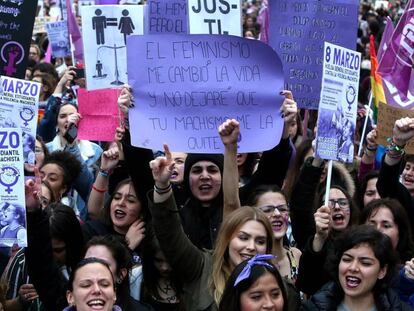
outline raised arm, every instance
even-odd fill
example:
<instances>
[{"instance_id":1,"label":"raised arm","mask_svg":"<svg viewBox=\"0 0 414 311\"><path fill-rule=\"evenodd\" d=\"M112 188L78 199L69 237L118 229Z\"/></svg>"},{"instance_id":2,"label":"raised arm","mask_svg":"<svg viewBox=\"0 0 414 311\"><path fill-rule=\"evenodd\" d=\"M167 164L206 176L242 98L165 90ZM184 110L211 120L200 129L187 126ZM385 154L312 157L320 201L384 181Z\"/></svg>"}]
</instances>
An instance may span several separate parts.
<instances>
[{"instance_id":1,"label":"raised arm","mask_svg":"<svg viewBox=\"0 0 414 311\"><path fill-rule=\"evenodd\" d=\"M240 126L238 121L233 119L227 120L219 126L219 133L225 149L224 156L223 181L223 198L224 202L223 213L223 220L233 211L241 206L239 196L239 179L237 163L237 143L240 132Z\"/></svg>"},{"instance_id":2,"label":"raised arm","mask_svg":"<svg viewBox=\"0 0 414 311\"><path fill-rule=\"evenodd\" d=\"M88 212L90 219L94 220L99 219L100 214L104 204L105 193L107 192L109 184L109 175L111 172L117 165L119 161L119 152L118 147L114 147L102 153L101 160L100 169L97 175L90 194L88 201Z\"/></svg>"},{"instance_id":3,"label":"raised arm","mask_svg":"<svg viewBox=\"0 0 414 311\"><path fill-rule=\"evenodd\" d=\"M153 198L153 204L150 203L150 207L153 223L155 233L158 239L163 252L173 269L175 274L180 275L181 280L185 282L190 282L201 276L205 261L203 252L193 245L184 232L180 220L173 196L170 180L171 175L174 164L169 148L165 144L165 157L158 157L154 160L150 162L153 177L155 182Z\"/></svg>"},{"instance_id":4,"label":"raised arm","mask_svg":"<svg viewBox=\"0 0 414 311\"><path fill-rule=\"evenodd\" d=\"M377 190L381 197L389 197L397 199L404 207L411 221L414 221L414 213L412 197L408 190L400 181L400 168L404 152L404 148L406 144L414 135L414 119L406 117L396 121L393 130L393 136L387 149L385 157L384 157L377 183Z\"/></svg>"},{"instance_id":5,"label":"raised arm","mask_svg":"<svg viewBox=\"0 0 414 311\"><path fill-rule=\"evenodd\" d=\"M131 177L135 190L140 198L143 200L143 206L147 206L146 198L148 191L152 189L154 184L151 171L148 164L153 158L153 154L152 150L132 146L130 142L130 134L127 125L128 121L127 119L129 107L133 107L134 105L131 87L126 85L122 89L118 101L119 108L125 116L125 129L124 138L122 142L122 148L125 158L125 163L130 177Z\"/></svg>"},{"instance_id":6,"label":"raised arm","mask_svg":"<svg viewBox=\"0 0 414 311\"><path fill-rule=\"evenodd\" d=\"M280 109L280 112L283 117L284 122L284 126L281 140L277 146L270 150L264 151L260 160L257 170L252 177L250 182L240 189L240 197L243 204L249 196L252 189L262 184L275 184L282 188L283 182L290 162L292 151L292 146L290 145L289 130L289 124L295 119L297 112L297 106L290 91L284 91L280 94L286 97Z\"/></svg>"},{"instance_id":7,"label":"raised arm","mask_svg":"<svg viewBox=\"0 0 414 311\"><path fill-rule=\"evenodd\" d=\"M366 144L364 148L364 150L358 172L358 178L361 183L368 172L374 170L375 158L378 145L377 142L377 131L374 127L374 129L370 131L367 135L366 140Z\"/></svg>"},{"instance_id":8,"label":"raised arm","mask_svg":"<svg viewBox=\"0 0 414 311\"><path fill-rule=\"evenodd\" d=\"M25 250L25 255L28 273L46 310L61 310L68 305L65 298L66 286L66 282L63 278L53 258L53 252L51 243L51 239L49 231L49 220L45 213L41 209L38 200L38 196L41 190L40 179L37 175L35 181L31 180L27 180L25 186L27 217L28 237L28 246Z\"/></svg>"}]
</instances>

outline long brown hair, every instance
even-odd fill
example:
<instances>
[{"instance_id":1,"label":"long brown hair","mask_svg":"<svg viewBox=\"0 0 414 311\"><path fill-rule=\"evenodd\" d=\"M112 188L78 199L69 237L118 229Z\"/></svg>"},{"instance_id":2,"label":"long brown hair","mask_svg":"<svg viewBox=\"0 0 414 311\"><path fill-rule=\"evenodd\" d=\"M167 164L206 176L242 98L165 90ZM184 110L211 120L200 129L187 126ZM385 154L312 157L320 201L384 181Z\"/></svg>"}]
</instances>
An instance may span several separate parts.
<instances>
[{"instance_id":1,"label":"long brown hair","mask_svg":"<svg viewBox=\"0 0 414 311\"><path fill-rule=\"evenodd\" d=\"M264 226L266 233L266 253L272 253L273 243L273 232L269 221L267 217L263 212L256 208L248 206L245 206L234 211L225 219L221 226L215 246L213 257L213 264L212 277L210 281L210 286L212 290L213 298L218 306L227 281L235 267L230 261L228 249L230 242L236 233L238 229L248 221L254 220L260 223Z\"/></svg>"}]
</instances>

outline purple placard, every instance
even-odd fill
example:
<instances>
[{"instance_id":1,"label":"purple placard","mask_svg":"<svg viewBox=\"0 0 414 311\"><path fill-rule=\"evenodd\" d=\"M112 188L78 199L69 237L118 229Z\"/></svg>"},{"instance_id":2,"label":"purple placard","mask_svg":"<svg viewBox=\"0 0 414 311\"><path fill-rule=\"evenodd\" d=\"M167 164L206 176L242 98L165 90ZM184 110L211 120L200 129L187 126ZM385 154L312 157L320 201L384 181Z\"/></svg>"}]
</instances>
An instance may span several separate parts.
<instances>
[{"instance_id":1,"label":"purple placard","mask_svg":"<svg viewBox=\"0 0 414 311\"><path fill-rule=\"evenodd\" d=\"M284 98L279 94L283 86L283 74L281 61L275 52L268 46L259 41L246 39L234 36L206 35L149 35L145 36L130 36L127 40L127 58L129 83L132 87L137 104L129 113L132 145L161 150L164 143L169 143L171 150L198 153L223 153L223 148L218 132L218 126L228 118L234 118L240 121L241 133L239 144L239 152L251 152L270 149L279 143L283 126L279 111Z\"/></svg>"},{"instance_id":2,"label":"purple placard","mask_svg":"<svg viewBox=\"0 0 414 311\"><path fill-rule=\"evenodd\" d=\"M356 44L359 0L353 0L342 1L322 0L296 1L282 0L269 1L270 13L269 43L279 55L283 63L285 75L285 88L291 90L299 107L309 109L318 109L321 86L322 72L323 46L325 41L355 50Z\"/></svg>"},{"instance_id":3,"label":"purple placard","mask_svg":"<svg viewBox=\"0 0 414 311\"><path fill-rule=\"evenodd\" d=\"M184 34L188 34L188 5L186 0L171 0L167 1L163 0L149 0L145 10L145 34L169 34L173 33Z\"/></svg>"}]
</instances>

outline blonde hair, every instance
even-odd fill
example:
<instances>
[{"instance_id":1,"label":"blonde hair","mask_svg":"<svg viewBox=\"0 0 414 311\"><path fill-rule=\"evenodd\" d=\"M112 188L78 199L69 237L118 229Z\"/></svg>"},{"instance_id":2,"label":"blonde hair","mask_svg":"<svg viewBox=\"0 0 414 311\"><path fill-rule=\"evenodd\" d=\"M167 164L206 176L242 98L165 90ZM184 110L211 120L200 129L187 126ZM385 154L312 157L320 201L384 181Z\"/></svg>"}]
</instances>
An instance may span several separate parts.
<instances>
[{"instance_id":1,"label":"blonde hair","mask_svg":"<svg viewBox=\"0 0 414 311\"><path fill-rule=\"evenodd\" d=\"M212 276L210 280L210 285L215 303L219 305L227 280L235 267L230 261L228 249L230 242L237 232L240 227L244 225L247 221L254 220L260 223L264 226L266 233L266 253L272 253L273 241L273 233L270 222L265 214L255 207L245 206L234 211L224 220L219 231L216 242L213 254L213 261Z\"/></svg>"}]
</instances>

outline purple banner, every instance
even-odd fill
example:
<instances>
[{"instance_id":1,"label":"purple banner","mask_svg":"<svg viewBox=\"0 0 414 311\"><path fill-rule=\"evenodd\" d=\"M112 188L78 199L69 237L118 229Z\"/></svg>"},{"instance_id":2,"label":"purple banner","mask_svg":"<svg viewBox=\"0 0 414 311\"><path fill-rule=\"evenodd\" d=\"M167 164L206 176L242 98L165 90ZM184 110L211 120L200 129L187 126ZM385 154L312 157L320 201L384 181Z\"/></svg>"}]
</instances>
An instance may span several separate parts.
<instances>
[{"instance_id":1,"label":"purple banner","mask_svg":"<svg viewBox=\"0 0 414 311\"><path fill-rule=\"evenodd\" d=\"M120 2L117 0L95 0L95 5L112 5L117 4Z\"/></svg>"},{"instance_id":2,"label":"purple banner","mask_svg":"<svg viewBox=\"0 0 414 311\"><path fill-rule=\"evenodd\" d=\"M218 132L219 125L230 117L240 121L241 132L239 152L252 152L270 149L279 143L284 122L278 113L284 98L279 94L283 87L283 74L281 61L275 52L268 46L259 41L232 36L210 35L148 35L146 36L132 36L127 39L127 58L129 83L132 87L138 105L129 112L132 145L161 150L164 143L169 143L171 150L198 153L223 153L223 148Z\"/></svg>"},{"instance_id":3,"label":"purple banner","mask_svg":"<svg viewBox=\"0 0 414 311\"><path fill-rule=\"evenodd\" d=\"M37 6L37 1L8 1L4 0L0 2L0 75L2 75L24 79L26 68L30 44Z\"/></svg>"},{"instance_id":4,"label":"purple banner","mask_svg":"<svg viewBox=\"0 0 414 311\"><path fill-rule=\"evenodd\" d=\"M149 0L146 7L145 13L145 34L158 34L165 33L172 34L170 33L187 34L188 32L188 5L186 0L174 0L164 1Z\"/></svg>"},{"instance_id":5,"label":"purple banner","mask_svg":"<svg viewBox=\"0 0 414 311\"><path fill-rule=\"evenodd\" d=\"M392 36L388 46L383 55L379 63L378 72L382 77L394 85L399 91L403 98L406 97L410 85L411 73L413 64L414 48L414 8L412 2L402 16Z\"/></svg>"},{"instance_id":6,"label":"purple banner","mask_svg":"<svg viewBox=\"0 0 414 311\"><path fill-rule=\"evenodd\" d=\"M357 21L359 4L359 0L319 0L299 1L275 0L269 2L270 16L269 43L279 55L283 62L285 77L285 89L291 90L299 107L309 109L318 109L321 86L323 50L324 41L355 50L357 34Z\"/></svg>"},{"instance_id":7,"label":"purple banner","mask_svg":"<svg viewBox=\"0 0 414 311\"><path fill-rule=\"evenodd\" d=\"M410 84L407 96L401 95L397 88L390 82L384 79L383 80L383 86L384 92L386 99L387 104L396 107L406 109L414 109L414 94L409 90L414 90L414 78L411 76ZM378 61L381 61L383 55L385 50L389 47L394 28L393 24L390 18L388 16L386 26L384 30L380 45L378 51L378 56L377 54Z\"/></svg>"}]
</instances>

